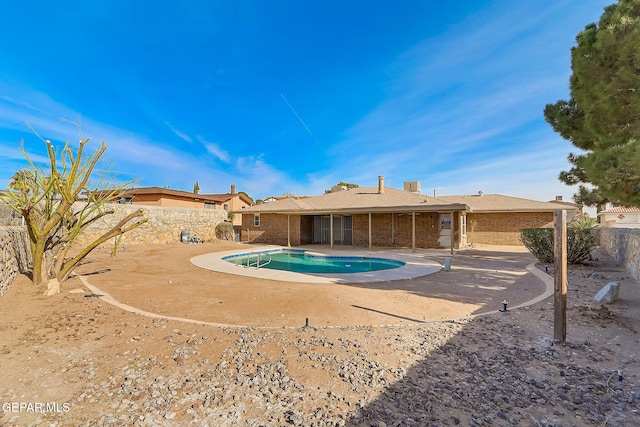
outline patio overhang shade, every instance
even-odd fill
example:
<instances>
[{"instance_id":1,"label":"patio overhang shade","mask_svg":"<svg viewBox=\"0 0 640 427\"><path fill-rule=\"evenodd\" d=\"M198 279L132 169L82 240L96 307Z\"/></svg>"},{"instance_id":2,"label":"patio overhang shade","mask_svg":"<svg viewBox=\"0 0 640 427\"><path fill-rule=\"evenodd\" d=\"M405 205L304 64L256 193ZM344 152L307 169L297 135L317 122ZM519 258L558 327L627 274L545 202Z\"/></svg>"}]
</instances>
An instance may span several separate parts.
<instances>
[{"instance_id":1,"label":"patio overhang shade","mask_svg":"<svg viewBox=\"0 0 640 427\"><path fill-rule=\"evenodd\" d=\"M243 214L243 213L250 214L258 213L271 214L298 215L321 215L340 214L344 215L355 214L382 213L445 212L465 211L469 212L473 211L465 204L453 203L451 204L433 205L429 204L402 206L380 206L358 207L335 208L319 209L258 209L251 208L234 211L234 213Z\"/></svg>"}]
</instances>

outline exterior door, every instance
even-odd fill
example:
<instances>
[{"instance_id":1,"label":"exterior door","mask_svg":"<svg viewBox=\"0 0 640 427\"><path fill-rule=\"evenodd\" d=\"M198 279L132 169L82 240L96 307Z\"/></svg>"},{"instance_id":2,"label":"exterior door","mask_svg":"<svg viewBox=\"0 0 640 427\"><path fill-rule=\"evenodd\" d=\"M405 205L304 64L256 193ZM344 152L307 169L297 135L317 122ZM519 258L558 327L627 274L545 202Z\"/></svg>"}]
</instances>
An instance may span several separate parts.
<instances>
[{"instance_id":1,"label":"exterior door","mask_svg":"<svg viewBox=\"0 0 640 427\"><path fill-rule=\"evenodd\" d=\"M333 242L337 245L352 245L352 216L348 215L333 215ZM326 244L330 244L330 231L331 227L330 220L330 215L324 216L314 216L313 235L313 243Z\"/></svg>"},{"instance_id":2,"label":"exterior door","mask_svg":"<svg viewBox=\"0 0 640 427\"><path fill-rule=\"evenodd\" d=\"M440 214L439 219L440 224L439 226L440 230L439 245L441 247L451 247L451 240L452 232L451 234L452 222L452 218L450 213L445 214Z\"/></svg>"}]
</instances>

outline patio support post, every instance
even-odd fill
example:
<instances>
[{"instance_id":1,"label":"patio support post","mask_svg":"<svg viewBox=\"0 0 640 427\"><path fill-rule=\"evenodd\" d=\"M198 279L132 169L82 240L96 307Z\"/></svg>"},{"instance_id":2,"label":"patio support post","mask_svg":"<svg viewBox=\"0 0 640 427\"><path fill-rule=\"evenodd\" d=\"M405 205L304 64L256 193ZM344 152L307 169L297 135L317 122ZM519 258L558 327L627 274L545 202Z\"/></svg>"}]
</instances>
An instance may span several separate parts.
<instances>
[{"instance_id":1,"label":"patio support post","mask_svg":"<svg viewBox=\"0 0 640 427\"><path fill-rule=\"evenodd\" d=\"M368 214L368 245L370 252L372 249L372 215L370 211Z\"/></svg>"},{"instance_id":2,"label":"patio support post","mask_svg":"<svg viewBox=\"0 0 640 427\"><path fill-rule=\"evenodd\" d=\"M290 227L290 216L291 215L287 214L287 239L288 241L287 246L290 247L291 247L290 233L291 230Z\"/></svg>"},{"instance_id":3,"label":"patio support post","mask_svg":"<svg viewBox=\"0 0 640 427\"><path fill-rule=\"evenodd\" d=\"M395 215L392 211L391 215L392 217L392 239L391 243L392 247L395 247Z\"/></svg>"},{"instance_id":4,"label":"patio support post","mask_svg":"<svg viewBox=\"0 0 640 427\"><path fill-rule=\"evenodd\" d=\"M451 212L451 226L450 230L451 234L450 243L450 252L452 256L454 253L454 241L457 234L455 226L454 227L455 223L456 212Z\"/></svg>"},{"instance_id":5,"label":"patio support post","mask_svg":"<svg viewBox=\"0 0 640 427\"><path fill-rule=\"evenodd\" d=\"M415 212L412 212L412 251L415 252L416 248L416 238L415 234L416 230L416 226L415 222L416 214Z\"/></svg>"},{"instance_id":6,"label":"patio support post","mask_svg":"<svg viewBox=\"0 0 640 427\"><path fill-rule=\"evenodd\" d=\"M333 249L334 245L334 219L333 214L330 214L330 248Z\"/></svg>"}]
</instances>

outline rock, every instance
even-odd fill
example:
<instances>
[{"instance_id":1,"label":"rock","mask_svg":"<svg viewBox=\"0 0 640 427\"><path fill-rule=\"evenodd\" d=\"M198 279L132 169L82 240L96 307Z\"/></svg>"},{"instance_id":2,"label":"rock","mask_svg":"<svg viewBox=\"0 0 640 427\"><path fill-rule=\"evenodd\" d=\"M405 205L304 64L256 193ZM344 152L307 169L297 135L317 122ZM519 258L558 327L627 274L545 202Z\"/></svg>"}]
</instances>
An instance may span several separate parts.
<instances>
[{"instance_id":1,"label":"rock","mask_svg":"<svg viewBox=\"0 0 640 427\"><path fill-rule=\"evenodd\" d=\"M601 303L605 303L610 304L614 303L617 299L619 294L619 290L620 282L611 282L606 285L595 295L594 300Z\"/></svg>"}]
</instances>

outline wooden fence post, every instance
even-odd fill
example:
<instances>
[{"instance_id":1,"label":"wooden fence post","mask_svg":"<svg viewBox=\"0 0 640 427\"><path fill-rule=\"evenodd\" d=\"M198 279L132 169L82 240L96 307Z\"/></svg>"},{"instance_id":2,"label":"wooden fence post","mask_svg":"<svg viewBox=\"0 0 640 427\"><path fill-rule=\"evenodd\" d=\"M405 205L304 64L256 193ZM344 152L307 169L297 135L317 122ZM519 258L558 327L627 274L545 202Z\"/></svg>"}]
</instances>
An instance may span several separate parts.
<instances>
[{"instance_id":1,"label":"wooden fence post","mask_svg":"<svg viewBox=\"0 0 640 427\"><path fill-rule=\"evenodd\" d=\"M567 279L567 241L566 210L556 210L554 213L554 342L564 343L566 339Z\"/></svg>"}]
</instances>

